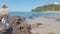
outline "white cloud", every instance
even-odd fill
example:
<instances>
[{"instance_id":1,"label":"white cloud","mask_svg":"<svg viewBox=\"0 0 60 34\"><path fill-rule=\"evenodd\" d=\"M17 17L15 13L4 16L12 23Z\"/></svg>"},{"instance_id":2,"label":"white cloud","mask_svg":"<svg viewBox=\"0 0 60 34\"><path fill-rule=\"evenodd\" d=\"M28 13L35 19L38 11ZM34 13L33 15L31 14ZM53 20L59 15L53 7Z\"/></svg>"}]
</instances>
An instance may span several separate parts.
<instances>
[{"instance_id":1,"label":"white cloud","mask_svg":"<svg viewBox=\"0 0 60 34\"><path fill-rule=\"evenodd\" d=\"M54 2L54 4L60 4L58 2Z\"/></svg>"}]
</instances>

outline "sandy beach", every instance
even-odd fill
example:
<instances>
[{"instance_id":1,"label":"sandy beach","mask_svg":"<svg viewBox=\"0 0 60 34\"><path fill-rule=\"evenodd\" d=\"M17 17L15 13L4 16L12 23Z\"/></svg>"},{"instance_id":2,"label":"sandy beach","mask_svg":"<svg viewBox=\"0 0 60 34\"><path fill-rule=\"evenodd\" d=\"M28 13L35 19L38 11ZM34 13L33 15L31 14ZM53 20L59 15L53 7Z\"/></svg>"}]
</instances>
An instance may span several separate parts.
<instances>
[{"instance_id":1,"label":"sandy beach","mask_svg":"<svg viewBox=\"0 0 60 34\"><path fill-rule=\"evenodd\" d=\"M56 21L56 19L50 18L45 18L44 16L42 17L36 18L33 20L31 20L27 19L28 23L33 25L32 28L31 32L34 34L39 34L37 33L42 34L60 34L60 21ZM36 23L41 23L43 25L36 26ZM57 16L56 18L58 18Z\"/></svg>"}]
</instances>

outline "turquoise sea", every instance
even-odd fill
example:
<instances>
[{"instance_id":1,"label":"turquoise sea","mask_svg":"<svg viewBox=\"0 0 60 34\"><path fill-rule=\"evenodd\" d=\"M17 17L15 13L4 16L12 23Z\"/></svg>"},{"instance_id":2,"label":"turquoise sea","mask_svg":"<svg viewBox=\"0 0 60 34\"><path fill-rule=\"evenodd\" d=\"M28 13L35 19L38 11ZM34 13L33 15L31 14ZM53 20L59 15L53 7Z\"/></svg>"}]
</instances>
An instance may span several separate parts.
<instances>
[{"instance_id":1,"label":"turquoise sea","mask_svg":"<svg viewBox=\"0 0 60 34\"><path fill-rule=\"evenodd\" d=\"M56 12L57 13L49 12L10 12L10 16L21 16L28 17L32 15L33 14L39 15L42 16L47 15L50 16L48 15L53 16L60 16L60 13Z\"/></svg>"}]
</instances>

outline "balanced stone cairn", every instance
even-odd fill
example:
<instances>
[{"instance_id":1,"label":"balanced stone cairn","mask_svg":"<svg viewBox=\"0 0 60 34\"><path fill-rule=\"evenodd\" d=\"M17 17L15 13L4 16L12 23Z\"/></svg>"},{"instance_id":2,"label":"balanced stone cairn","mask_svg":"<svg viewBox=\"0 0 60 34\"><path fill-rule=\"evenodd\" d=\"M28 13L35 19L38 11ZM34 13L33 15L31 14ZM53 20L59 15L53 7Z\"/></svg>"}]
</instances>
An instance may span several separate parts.
<instances>
[{"instance_id":1,"label":"balanced stone cairn","mask_svg":"<svg viewBox=\"0 0 60 34\"><path fill-rule=\"evenodd\" d=\"M11 29L12 31L11 24L9 16L9 10L7 6L5 5L7 4L3 4L0 10L0 34L11 34Z\"/></svg>"}]
</instances>

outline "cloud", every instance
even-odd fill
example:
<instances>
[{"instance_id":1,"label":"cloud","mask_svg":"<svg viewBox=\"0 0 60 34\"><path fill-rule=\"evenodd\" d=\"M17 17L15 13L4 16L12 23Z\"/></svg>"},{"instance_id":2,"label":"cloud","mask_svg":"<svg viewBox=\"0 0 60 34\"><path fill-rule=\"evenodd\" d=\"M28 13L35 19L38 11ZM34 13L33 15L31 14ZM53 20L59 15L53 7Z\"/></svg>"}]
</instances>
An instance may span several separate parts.
<instances>
[{"instance_id":1,"label":"cloud","mask_svg":"<svg viewBox=\"0 0 60 34\"><path fill-rule=\"evenodd\" d=\"M57 2L53 3L56 4L60 4Z\"/></svg>"}]
</instances>

